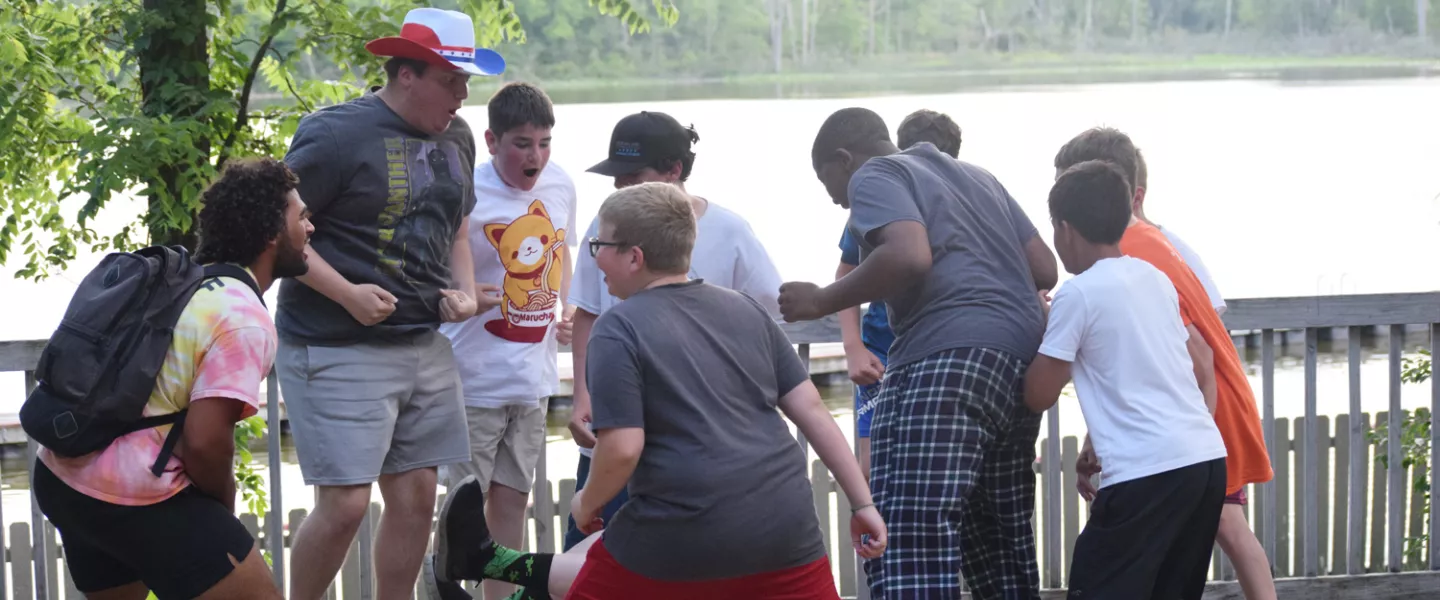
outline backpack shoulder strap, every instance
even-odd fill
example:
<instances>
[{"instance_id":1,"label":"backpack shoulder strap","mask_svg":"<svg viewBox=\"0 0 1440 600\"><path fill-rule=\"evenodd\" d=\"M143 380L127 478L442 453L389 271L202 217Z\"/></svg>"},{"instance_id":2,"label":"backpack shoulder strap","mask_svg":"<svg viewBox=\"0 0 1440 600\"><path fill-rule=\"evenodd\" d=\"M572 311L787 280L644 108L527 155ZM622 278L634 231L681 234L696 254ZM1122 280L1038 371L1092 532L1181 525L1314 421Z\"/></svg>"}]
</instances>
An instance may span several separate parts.
<instances>
[{"instance_id":1,"label":"backpack shoulder strap","mask_svg":"<svg viewBox=\"0 0 1440 600\"><path fill-rule=\"evenodd\" d=\"M216 263L204 266L204 279L219 277L224 277L241 281L249 287L264 306L264 298L258 284L246 269L227 263Z\"/></svg>"}]
</instances>

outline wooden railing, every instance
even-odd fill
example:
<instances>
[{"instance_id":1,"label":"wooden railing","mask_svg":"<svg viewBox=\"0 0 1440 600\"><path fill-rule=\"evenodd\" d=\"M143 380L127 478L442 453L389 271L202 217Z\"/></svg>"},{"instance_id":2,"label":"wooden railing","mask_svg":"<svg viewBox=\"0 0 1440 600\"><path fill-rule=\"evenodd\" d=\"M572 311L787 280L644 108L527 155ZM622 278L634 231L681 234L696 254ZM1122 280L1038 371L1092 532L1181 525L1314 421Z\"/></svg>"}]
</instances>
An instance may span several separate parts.
<instances>
[{"instance_id":1,"label":"wooden railing","mask_svg":"<svg viewBox=\"0 0 1440 600\"><path fill-rule=\"evenodd\" d=\"M1273 482L1250 487L1249 517L1273 565L1281 598L1315 594L1328 598L1426 597L1440 589L1440 503L1431 502L1427 513L1414 483L1425 474L1433 484L1440 476L1440 383L1431 380L1429 460L1423 467L1388 468L1377 462L1379 445L1371 442L1372 416L1361 411L1361 339L1374 329L1388 342L1389 409L1375 414L1374 424L1387 423L1388 465L1401 464L1401 374L1406 326L1425 326L1432 352L1440 347L1440 293L1230 300L1225 325L1260 347L1261 386L1258 395L1268 450L1277 475ZM1059 411L1051 408L1039 447L1036 529L1042 582L1048 597L1059 596L1088 507L1075 491L1076 438L1060 436ZM54 530L32 504L30 520L0 532L0 546L7 546L7 568L0 568L0 597L57 599L79 598L64 567ZM812 457L811 474L815 503L843 597L868 598L863 573L848 545L848 504L823 465ZM273 559L276 584L285 589L288 537L306 516L303 510L284 511L279 434L268 436L271 513L241 517ZM554 551L562 538L574 480L549 481L543 454L538 465L526 541L540 551ZM1319 342L1339 330L1348 341L1349 412L1339 415L1317 415ZM330 598L373 599L372 538L381 508L377 504L362 525ZM1275 367L1278 353L1292 336L1303 346L1304 417L1295 419L1275 418ZM0 371L25 371L27 392L43 341L0 342ZM785 326L787 333L807 362L811 344L839 342L839 330L834 319ZM1239 597L1232 569L1217 551L1208 597ZM279 431L280 403L267 402L267 417L274 431ZM1406 543L1428 533L1428 541L1407 561ZM267 380L267 399L280 398L274 377ZM33 462L33 441L26 454Z\"/></svg>"}]
</instances>

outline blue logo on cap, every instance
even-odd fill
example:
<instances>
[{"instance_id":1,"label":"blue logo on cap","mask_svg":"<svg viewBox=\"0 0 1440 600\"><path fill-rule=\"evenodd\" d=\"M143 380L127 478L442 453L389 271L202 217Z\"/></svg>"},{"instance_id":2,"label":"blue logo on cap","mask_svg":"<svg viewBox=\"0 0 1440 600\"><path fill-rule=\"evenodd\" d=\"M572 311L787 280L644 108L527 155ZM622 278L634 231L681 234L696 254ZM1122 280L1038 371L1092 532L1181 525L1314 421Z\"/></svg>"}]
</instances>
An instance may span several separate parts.
<instances>
[{"instance_id":1,"label":"blue logo on cap","mask_svg":"<svg viewBox=\"0 0 1440 600\"><path fill-rule=\"evenodd\" d=\"M638 158L642 156L640 143L634 142L628 142L620 141L615 143L614 155L618 156Z\"/></svg>"}]
</instances>

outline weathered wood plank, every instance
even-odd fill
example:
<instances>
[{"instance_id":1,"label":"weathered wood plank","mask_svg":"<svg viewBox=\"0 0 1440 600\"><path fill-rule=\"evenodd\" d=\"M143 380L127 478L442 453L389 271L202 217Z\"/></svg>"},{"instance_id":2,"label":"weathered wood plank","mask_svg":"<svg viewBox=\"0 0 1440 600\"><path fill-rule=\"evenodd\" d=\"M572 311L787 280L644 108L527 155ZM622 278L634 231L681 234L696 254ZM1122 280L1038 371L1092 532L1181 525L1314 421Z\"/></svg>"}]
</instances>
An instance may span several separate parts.
<instances>
[{"instance_id":1,"label":"weathered wood plank","mask_svg":"<svg viewBox=\"0 0 1440 600\"><path fill-rule=\"evenodd\" d=\"M1330 540L1329 536L1330 452L1331 443L1330 434L1330 420L1328 416L1320 416L1316 428L1317 438L1315 459L1317 463L1315 470L1317 481L1315 489L1315 503L1317 515L1313 528L1315 532L1313 546L1316 550L1315 575L1329 574L1331 558L1326 551Z\"/></svg>"},{"instance_id":2,"label":"weathered wood plank","mask_svg":"<svg viewBox=\"0 0 1440 600\"><path fill-rule=\"evenodd\" d=\"M16 600L36 598L33 583L33 575L31 571L32 555L32 550L29 524L22 522L17 522L10 525L11 546L9 552L11 558L13 593L11 597Z\"/></svg>"},{"instance_id":3,"label":"weathered wood plank","mask_svg":"<svg viewBox=\"0 0 1440 600\"><path fill-rule=\"evenodd\" d=\"M260 530L259 520L256 515L249 513L240 514L238 520L251 536L258 539L258 537Z\"/></svg>"},{"instance_id":4,"label":"weathered wood plank","mask_svg":"<svg viewBox=\"0 0 1440 600\"><path fill-rule=\"evenodd\" d=\"M1388 458L1389 505L1387 509L1389 534L1388 540L1387 567L1392 573L1400 571L1403 548L1403 503L1406 483L1403 470L1400 466L1402 462L1401 434L1403 417L1401 384L1404 325L1393 325L1391 329L1389 347L1390 394L1387 450ZM1433 322L1437 319L1426 319L1420 322Z\"/></svg>"},{"instance_id":5,"label":"weathered wood plank","mask_svg":"<svg viewBox=\"0 0 1440 600\"><path fill-rule=\"evenodd\" d=\"M575 479L564 479L559 482L559 491L560 499L557 508L561 529L560 533L562 540L568 532L568 523L571 513L571 508L576 490L575 490L577 482Z\"/></svg>"},{"instance_id":6,"label":"weathered wood plank","mask_svg":"<svg viewBox=\"0 0 1440 600\"><path fill-rule=\"evenodd\" d=\"M28 371L33 370L38 366L40 356L48 340L9 340L0 342L0 372Z\"/></svg>"},{"instance_id":7,"label":"weathered wood plank","mask_svg":"<svg viewBox=\"0 0 1440 600\"><path fill-rule=\"evenodd\" d=\"M1262 341L1262 428L1273 471L1278 475L1275 479L1262 485L1262 503L1268 511L1261 524L1261 542L1274 569L1279 564L1277 556L1279 545L1277 541L1277 531L1281 509L1286 508L1277 501L1277 490L1281 485L1278 476L1279 463L1285 462L1285 456L1277 454L1277 443L1276 438L1278 431L1274 411L1274 372L1275 364L1274 331L1270 329L1261 331Z\"/></svg>"},{"instance_id":8,"label":"weathered wood plank","mask_svg":"<svg viewBox=\"0 0 1440 600\"><path fill-rule=\"evenodd\" d=\"M1292 510L1291 499L1291 426L1288 418L1273 419L1274 442L1271 456L1275 466L1274 488L1276 500L1273 514L1274 538L1274 565L1277 576L1287 577L1292 574L1290 558L1290 529Z\"/></svg>"},{"instance_id":9,"label":"weathered wood plank","mask_svg":"<svg viewBox=\"0 0 1440 600\"><path fill-rule=\"evenodd\" d=\"M1440 571L1393 574L1381 574L1281 579L1275 580L1278 598L1297 598L1307 600L1433 600L1440 585ZM1245 600L1238 583L1208 583L1203 600Z\"/></svg>"},{"instance_id":10,"label":"weathered wood plank","mask_svg":"<svg viewBox=\"0 0 1440 600\"><path fill-rule=\"evenodd\" d=\"M1365 431L1368 427L1368 417L1362 416L1361 389L1362 345L1363 328L1350 326L1348 334L1349 410L1348 418L1349 428L1343 431L1337 426L1337 440L1343 437L1347 446L1345 456L1349 466L1350 478L1345 480L1337 476L1336 482L1337 488L1343 483L1348 483L1348 526L1346 555L1343 560L1345 573L1353 575L1363 573L1365 501L1366 464L1368 453ZM1343 456L1337 452L1337 467ZM1341 530L1337 527L1337 537Z\"/></svg>"},{"instance_id":11,"label":"weathered wood plank","mask_svg":"<svg viewBox=\"0 0 1440 600\"><path fill-rule=\"evenodd\" d=\"M1367 436L1370 429L1370 414L1362 413L1360 421L1360 444L1358 450L1354 447L1352 438L1352 452L1358 455L1358 470L1352 470L1350 478L1352 487L1360 488L1358 493L1351 489L1351 503L1358 502L1358 506L1352 506L1351 513L1356 520L1350 524L1350 545L1347 569L1348 574L1356 575L1366 573L1366 523L1368 518L1369 497L1366 492L1370 482L1371 448Z\"/></svg>"},{"instance_id":12,"label":"weathered wood plank","mask_svg":"<svg viewBox=\"0 0 1440 600\"><path fill-rule=\"evenodd\" d=\"M1368 294L1227 300L1227 310L1223 317L1226 327L1232 330L1287 329L1381 325L1402 325L1440 322L1440 292L1396 294Z\"/></svg>"},{"instance_id":13,"label":"weathered wood plank","mask_svg":"<svg viewBox=\"0 0 1440 600\"><path fill-rule=\"evenodd\" d=\"M1429 480L1433 490L1440 489L1440 378L1431 376L1430 383L1432 388L1431 411L1430 471ZM1439 495L1432 490L1429 514L1428 547L1429 569L1440 572L1440 500ZM1432 357L1440 356L1440 323L1432 323L1431 328L1430 348Z\"/></svg>"},{"instance_id":14,"label":"weathered wood plank","mask_svg":"<svg viewBox=\"0 0 1440 600\"><path fill-rule=\"evenodd\" d=\"M1076 487L1078 478L1075 468L1078 458L1078 448L1077 437L1067 436L1062 439L1061 462L1062 479L1060 492L1063 499L1062 526L1063 530L1062 563L1065 578L1068 582L1070 575L1070 567L1074 560L1074 548L1079 530L1079 506L1081 498Z\"/></svg>"},{"instance_id":15,"label":"weathered wood plank","mask_svg":"<svg viewBox=\"0 0 1440 600\"><path fill-rule=\"evenodd\" d=\"M780 325L782 329L793 344L828 343L841 341L838 315L832 314L819 320L794 323L784 323Z\"/></svg>"},{"instance_id":16,"label":"weathered wood plank","mask_svg":"<svg viewBox=\"0 0 1440 600\"><path fill-rule=\"evenodd\" d=\"M54 567L48 563L50 557L43 540L44 528L35 525L45 523L46 519L39 507L32 489L30 494L31 514L31 549L34 563L33 584L36 598L48 598L48 590L52 588L48 583L48 574ZM36 462L39 445L33 440L27 440L27 468ZM37 384L34 371L26 370L24 374L25 387L27 396L33 391Z\"/></svg>"},{"instance_id":17,"label":"weathered wood plank","mask_svg":"<svg viewBox=\"0 0 1440 600\"><path fill-rule=\"evenodd\" d=\"M1320 452L1319 443L1320 437L1317 404L1318 327L1310 327L1305 330L1304 372L1304 409L1305 413L1303 438L1304 442L1299 455L1304 457L1304 467L1302 471L1303 490L1301 506L1302 512L1299 530L1306 531L1302 546L1297 548L1297 552L1303 552L1303 576L1314 576L1319 574L1319 547L1322 542L1317 534L1320 527L1318 499L1320 494L1319 489Z\"/></svg>"},{"instance_id":18,"label":"weathered wood plank","mask_svg":"<svg viewBox=\"0 0 1440 600\"><path fill-rule=\"evenodd\" d=\"M1386 524L1387 489L1386 481L1387 471L1379 461L1382 449L1376 444L1373 448L1373 475L1371 484L1373 499L1371 506L1371 533L1368 572L1379 573L1385 570L1384 560L1386 544L1385 538ZM1381 422L1388 422L1389 411L1378 412L1375 418L1375 427L1378 428Z\"/></svg>"},{"instance_id":19,"label":"weathered wood plank","mask_svg":"<svg viewBox=\"0 0 1440 600\"><path fill-rule=\"evenodd\" d=\"M1306 544L1312 530L1306 526L1306 508L1313 500L1313 495L1306 487L1307 463L1310 457L1305 451L1306 433L1308 426L1304 417L1293 421L1292 451L1294 456L1294 468L1293 475L1294 487L1292 492L1295 516L1293 520L1293 555L1290 576L1306 576Z\"/></svg>"},{"instance_id":20,"label":"weathered wood plank","mask_svg":"<svg viewBox=\"0 0 1440 600\"><path fill-rule=\"evenodd\" d=\"M270 509L273 515L278 517L284 514L284 497L282 491L282 465L283 459L282 444L283 426L280 411L281 395L277 376L273 366L266 379L266 417L267 433L266 437L269 475L269 493ZM270 546L271 550L272 581L282 594L286 593L286 563L284 523L279 519L272 519L267 515L265 526L268 538L274 540Z\"/></svg>"},{"instance_id":21,"label":"weathered wood plank","mask_svg":"<svg viewBox=\"0 0 1440 600\"><path fill-rule=\"evenodd\" d=\"M1409 475L1406 480L1411 483L1407 489L1409 496L1408 527L1406 531L1407 538L1418 539L1424 530L1424 524L1425 502L1423 493L1418 492L1420 483L1425 474L1420 465L1413 465L1408 469ZM1422 568L1425 558L1423 553L1405 560L1406 569L1417 570Z\"/></svg>"},{"instance_id":22,"label":"weathered wood plank","mask_svg":"<svg viewBox=\"0 0 1440 600\"><path fill-rule=\"evenodd\" d=\"M1045 578L1049 587L1060 587L1064 586L1063 571L1063 541L1059 522L1061 502L1061 442L1058 404L1046 411L1047 435L1044 448L1046 457L1044 468L1045 494L1043 503L1044 513L1042 520L1044 525L1045 567Z\"/></svg>"},{"instance_id":23,"label":"weathered wood plank","mask_svg":"<svg viewBox=\"0 0 1440 600\"><path fill-rule=\"evenodd\" d=\"M830 498L833 485L827 468L821 460L815 459L811 465L811 481L813 506L816 512L822 535L822 542L825 548L827 556L833 556L833 550L838 547L833 543L831 538L833 529L831 523ZM848 518L848 514L838 514L837 519L843 520Z\"/></svg>"},{"instance_id":24,"label":"weathered wood plank","mask_svg":"<svg viewBox=\"0 0 1440 600\"><path fill-rule=\"evenodd\" d=\"M1335 452L1333 483L1332 489L1334 506L1332 525L1332 544L1330 550L1330 567L1325 574L1334 575L1348 574L1348 526L1349 504L1348 499L1352 485L1349 478L1350 452L1350 415L1338 415L1335 420L1334 438Z\"/></svg>"},{"instance_id":25,"label":"weathered wood plank","mask_svg":"<svg viewBox=\"0 0 1440 600\"><path fill-rule=\"evenodd\" d=\"M858 572L857 580L857 561L858 557L851 546L851 529L850 525L851 505L846 494L837 487L836 502L838 537L835 555L837 559L840 580L839 591L842 596L854 596L858 587L866 586L863 571Z\"/></svg>"},{"instance_id":26,"label":"weathered wood plank","mask_svg":"<svg viewBox=\"0 0 1440 600\"><path fill-rule=\"evenodd\" d=\"M43 534L46 562L46 580L47 584L45 597L51 600L60 600L60 580L56 560L59 555L56 538L57 534L55 526L47 520L44 524Z\"/></svg>"}]
</instances>

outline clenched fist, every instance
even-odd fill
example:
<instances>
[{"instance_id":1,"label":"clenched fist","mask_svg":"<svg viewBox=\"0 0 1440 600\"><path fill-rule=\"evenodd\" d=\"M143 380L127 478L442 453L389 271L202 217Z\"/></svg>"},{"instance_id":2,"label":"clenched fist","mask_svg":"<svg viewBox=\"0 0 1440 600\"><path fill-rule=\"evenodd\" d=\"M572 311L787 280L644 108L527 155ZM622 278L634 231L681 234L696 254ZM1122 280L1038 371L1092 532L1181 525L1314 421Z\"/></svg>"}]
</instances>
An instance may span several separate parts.
<instances>
[{"instance_id":1,"label":"clenched fist","mask_svg":"<svg viewBox=\"0 0 1440 600\"><path fill-rule=\"evenodd\" d=\"M382 288L373 284L359 284L351 287L342 305L353 318L365 326L372 326L382 322L390 316L396 309L397 300L395 296Z\"/></svg>"}]
</instances>

